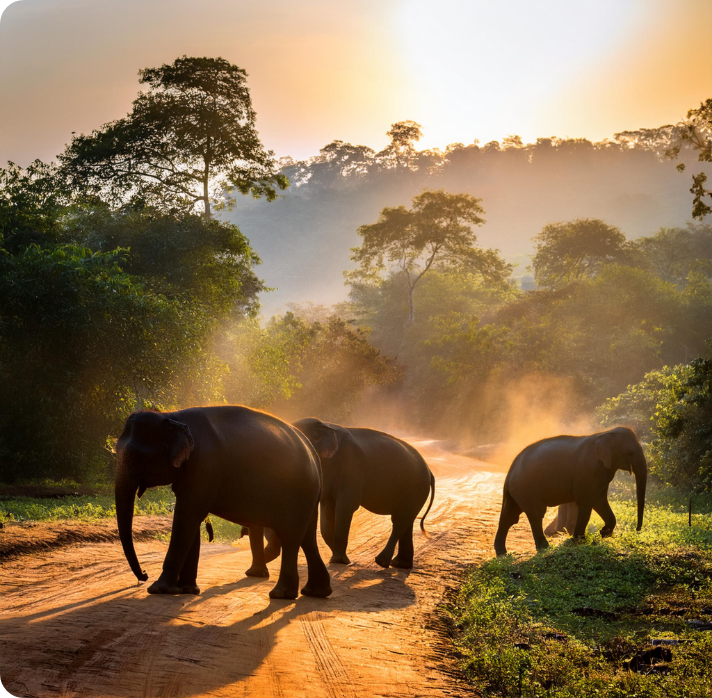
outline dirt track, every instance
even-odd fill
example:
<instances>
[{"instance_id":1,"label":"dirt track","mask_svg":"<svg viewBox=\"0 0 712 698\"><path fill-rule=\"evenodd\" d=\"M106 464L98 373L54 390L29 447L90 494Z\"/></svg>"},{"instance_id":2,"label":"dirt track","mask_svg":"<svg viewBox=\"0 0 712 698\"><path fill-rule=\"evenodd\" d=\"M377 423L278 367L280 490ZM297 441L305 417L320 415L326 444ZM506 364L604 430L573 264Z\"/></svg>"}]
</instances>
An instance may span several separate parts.
<instances>
[{"instance_id":1,"label":"dirt track","mask_svg":"<svg viewBox=\"0 0 712 698\"><path fill-rule=\"evenodd\" d=\"M250 562L249 546L202 545L199 573L200 597L147 596L145 585L137 586L117 543L91 543L23 556L0 563L0 678L10 693L19 696L125 696L170 698L175 696L368 697L470 695L449 656L448 642L435 612L446 588L454 586L466 565L490 556L504 473L495 466L437 450L436 444L413 441L426 457L437 478L436 501L425 523L430 537L415 533L415 570L382 570L373 559L386 542L390 520L360 510L355 517L349 548L352 566L331 565L333 594L327 601L301 597L295 601L270 601L267 594L277 578L278 560L270 564L271 580L255 580L242 575ZM137 543L139 558L152 579L157 578L167 545L154 540ZM509 548L534 549L525 519L510 532Z\"/></svg>"}]
</instances>

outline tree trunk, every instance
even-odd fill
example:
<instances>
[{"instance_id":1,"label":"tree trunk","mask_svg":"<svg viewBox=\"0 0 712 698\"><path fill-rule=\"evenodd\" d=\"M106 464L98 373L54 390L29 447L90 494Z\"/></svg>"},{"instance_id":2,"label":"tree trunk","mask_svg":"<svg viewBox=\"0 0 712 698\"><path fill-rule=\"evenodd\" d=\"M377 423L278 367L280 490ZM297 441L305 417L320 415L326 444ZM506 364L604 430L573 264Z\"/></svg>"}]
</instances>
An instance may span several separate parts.
<instances>
[{"instance_id":1,"label":"tree trunk","mask_svg":"<svg viewBox=\"0 0 712 698\"><path fill-rule=\"evenodd\" d=\"M414 287L409 287L408 297L409 309L409 315L408 324L411 325L414 323L415 317L415 310L413 297L414 291Z\"/></svg>"},{"instance_id":2,"label":"tree trunk","mask_svg":"<svg viewBox=\"0 0 712 698\"><path fill-rule=\"evenodd\" d=\"M205 220L208 221L211 219L211 213L209 195L209 187L208 178L206 177L203 183L204 214Z\"/></svg>"}]
</instances>

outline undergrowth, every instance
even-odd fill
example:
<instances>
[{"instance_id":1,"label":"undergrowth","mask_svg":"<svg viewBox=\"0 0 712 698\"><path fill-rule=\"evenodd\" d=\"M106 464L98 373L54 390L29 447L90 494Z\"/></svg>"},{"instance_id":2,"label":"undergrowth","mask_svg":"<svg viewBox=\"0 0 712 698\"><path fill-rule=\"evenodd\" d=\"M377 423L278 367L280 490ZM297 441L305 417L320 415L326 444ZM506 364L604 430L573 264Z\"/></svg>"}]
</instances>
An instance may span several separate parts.
<instances>
[{"instance_id":1,"label":"undergrowth","mask_svg":"<svg viewBox=\"0 0 712 698\"><path fill-rule=\"evenodd\" d=\"M619 523L613 538L603 539L596 533L588 533L584 543L567 538L538 555L492 559L472 569L451 604L444 609L452 624L455 647L463 670L478 692L488 696L626 697L635 696L650 698L712 696L712 632L699 629L712 622L712 501L697 497L692 528L688 524L687 497L668 490L650 490L643 531L635 532L635 502L629 499L625 485L615 484L610 498Z\"/></svg>"}]
</instances>

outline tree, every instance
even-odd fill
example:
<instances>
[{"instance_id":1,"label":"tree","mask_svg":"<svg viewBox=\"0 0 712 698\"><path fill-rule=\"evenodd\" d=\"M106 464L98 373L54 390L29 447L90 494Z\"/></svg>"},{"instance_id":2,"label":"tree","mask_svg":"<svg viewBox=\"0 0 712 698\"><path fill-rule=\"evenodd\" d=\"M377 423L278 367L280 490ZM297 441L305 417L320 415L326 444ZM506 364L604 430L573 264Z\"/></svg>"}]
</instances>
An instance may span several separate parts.
<instances>
[{"instance_id":1,"label":"tree","mask_svg":"<svg viewBox=\"0 0 712 698\"><path fill-rule=\"evenodd\" d=\"M276 172L273 152L264 150L255 127L256 114L252 106L244 70L221 58L181 57L172 63L139 71L139 82L148 86L148 90L139 94L127 116L107 124L89 135L77 135L60 157L64 174L75 189L95 193L114 203L123 203L132 199L164 209L190 211L202 201L205 219L211 218L211 199L223 190L235 187L242 193L274 200L277 188L284 189L288 184L286 177Z\"/></svg>"},{"instance_id":2,"label":"tree","mask_svg":"<svg viewBox=\"0 0 712 698\"><path fill-rule=\"evenodd\" d=\"M536 247L532 262L536 280L539 285L552 288L560 288L583 278L593 276L602 264L615 261L622 261L627 255L625 235L616 227L609 225L598 219L577 219L572 221L547 224L534 239Z\"/></svg>"},{"instance_id":3,"label":"tree","mask_svg":"<svg viewBox=\"0 0 712 698\"><path fill-rule=\"evenodd\" d=\"M400 169L408 166L415 153L414 143L418 141L422 136L421 125L413 121L408 120L392 124L390 130L386 132L391 141L383 152L389 159L393 158L396 164L396 168Z\"/></svg>"},{"instance_id":4,"label":"tree","mask_svg":"<svg viewBox=\"0 0 712 698\"><path fill-rule=\"evenodd\" d=\"M61 228L59 220L67 210L69 199L66 192L62 191L61 184L58 180L55 167L37 160L24 169L10 162L6 168L0 168L0 245L11 253L21 250L33 243L41 244L57 241Z\"/></svg>"},{"instance_id":5,"label":"tree","mask_svg":"<svg viewBox=\"0 0 712 698\"><path fill-rule=\"evenodd\" d=\"M688 111L686 120L677 125L679 139L678 143L667 151L667 155L673 159L677 158L683 145L688 146L699 152L698 158L699 162L712 162L712 97L701 103L700 107ZM704 200L712 198L712 190L706 189L707 173L701 172L692 176L693 184L690 191L693 195L692 217L701 219L712 212L712 205ZM681 173L686 169L685 163L679 163L677 168Z\"/></svg>"},{"instance_id":6,"label":"tree","mask_svg":"<svg viewBox=\"0 0 712 698\"><path fill-rule=\"evenodd\" d=\"M662 228L652 236L640 238L632 243L631 248L638 263L653 270L662 280L674 283L679 286L684 287L691 271L700 272L708 275L712 274L712 226L700 223L696 224L691 223L685 228Z\"/></svg>"},{"instance_id":7,"label":"tree","mask_svg":"<svg viewBox=\"0 0 712 698\"><path fill-rule=\"evenodd\" d=\"M495 250L484 250L476 248L476 237L471 226L483 224L481 200L467 194L451 194L441 190L430 190L415 196L410 210L402 206L382 209L377 223L359 226L358 233L363 239L362 246L352 249L351 259L359 265L358 269L346 275L348 279L372 281L378 279L388 265L397 267L406 279L408 288L409 324L415 321L414 291L417 285L434 264L466 267L501 283L511 270Z\"/></svg>"}]
</instances>

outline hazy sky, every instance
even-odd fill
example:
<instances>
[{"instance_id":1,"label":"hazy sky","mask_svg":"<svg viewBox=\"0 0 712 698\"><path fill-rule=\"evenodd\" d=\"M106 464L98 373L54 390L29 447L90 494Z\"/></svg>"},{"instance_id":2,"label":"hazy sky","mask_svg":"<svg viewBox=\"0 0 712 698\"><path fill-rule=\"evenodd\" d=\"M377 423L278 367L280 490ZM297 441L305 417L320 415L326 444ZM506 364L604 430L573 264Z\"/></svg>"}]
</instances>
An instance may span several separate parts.
<instances>
[{"instance_id":1,"label":"hazy sky","mask_svg":"<svg viewBox=\"0 0 712 698\"><path fill-rule=\"evenodd\" d=\"M423 125L422 147L443 147L452 142L488 141L518 132L526 141L552 135L603 139L617 131L674 122L712 94L712 2L708 0L435 0L274 0L268 3L230 0L23 0L10 4L0 0L0 11L9 4L0 21L0 162L11 159L23 165L35 158L51 159L71 137L71 131L86 132L126 113L138 90L137 70L170 61L182 54L222 56L247 70L263 142L279 154L305 158L335 138L379 148L386 144L385 132L395 120L414 119Z\"/></svg>"}]
</instances>

